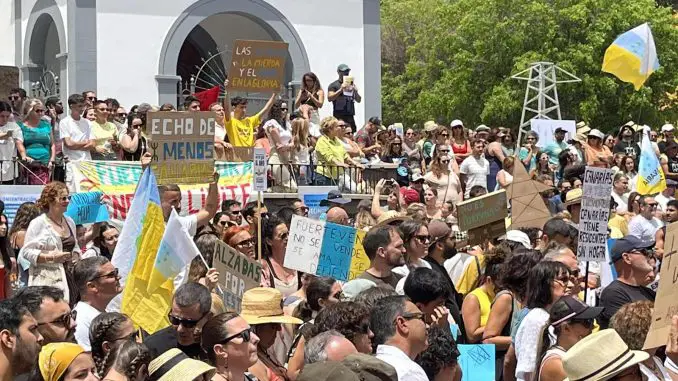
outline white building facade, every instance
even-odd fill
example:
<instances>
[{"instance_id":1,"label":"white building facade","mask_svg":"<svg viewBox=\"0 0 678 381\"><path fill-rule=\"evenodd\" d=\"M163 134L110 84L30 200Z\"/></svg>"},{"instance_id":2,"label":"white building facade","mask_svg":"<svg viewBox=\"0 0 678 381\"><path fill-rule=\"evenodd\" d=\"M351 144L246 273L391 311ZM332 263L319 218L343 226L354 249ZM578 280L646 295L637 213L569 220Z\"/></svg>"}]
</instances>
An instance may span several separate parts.
<instances>
[{"instance_id":1,"label":"white building facade","mask_svg":"<svg viewBox=\"0 0 678 381\"><path fill-rule=\"evenodd\" d=\"M0 65L17 66L20 71L20 83L28 92L39 83L49 93L58 93L64 103L69 94L90 90L96 91L99 98L114 97L127 107L144 102L159 105L165 103L177 104L181 94L207 89L223 81L230 60L233 41L239 39L283 41L289 43L289 54L286 64L285 95L295 94L303 74L312 71L318 76L324 89L337 78L336 67L343 62L351 67L355 82L363 96L363 103L356 105L356 122L361 125L366 118L381 115L381 60L379 0L0 0L0 32L12 37L0 39ZM255 101L268 98L269 94L241 94ZM331 115L331 103L327 102L320 114Z\"/></svg>"}]
</instances>

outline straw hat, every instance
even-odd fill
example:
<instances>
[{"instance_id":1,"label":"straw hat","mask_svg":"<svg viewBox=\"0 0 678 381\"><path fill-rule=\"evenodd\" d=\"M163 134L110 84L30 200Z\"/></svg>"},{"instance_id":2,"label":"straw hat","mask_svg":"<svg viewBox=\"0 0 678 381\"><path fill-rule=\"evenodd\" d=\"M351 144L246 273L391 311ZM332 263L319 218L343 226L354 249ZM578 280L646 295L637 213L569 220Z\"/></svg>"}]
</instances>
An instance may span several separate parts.
<instances>
[{"instance_id":1,"label":"straw hat","mask_svg":"<svg viewBox=\"0 0 678 381\"><path fill-rule=\"evenodd\" d=\"M607 379L649 358L649 354L643 351L629 350L627 345L614 329L605 329L584 338L567 351L562 358L563 367L568 377L565 381L594 381Z\"/></svg>"},{"instance_id":2,"label":"straw hat","mask_svg":"<svg viewBox=\"0 0 678 381\"><path fill-rule=\"evenodd\" d=\"M576 124L576 132L585 134L589 132L591 129L586 122L582 121L581 121Z\"/></svg>"},{"instance_id":3,"label":"straw hat","mask_svg":"<svg viewBox=\"0 0 678 381\"><path fill-rule=\"evenodd\" d=\"M396 211L390 210L392 211L383 212L379 217L377 221L377 225L387 225L393 222L399 221L401 222L411 220L411 218L402 213Z\"/></svg>"},{"instance_id":4,"label":"straw hat","mask_svg":"<svg viewBox=\"0 0 678 381\"><path fill-rule=\"evenodd\" d=\"M566 196L565 205L567 206L580 203L583 195L583 191L582 188L577 188L575 189L571 189L571 190L567 192Z\"/></svg>"},{"instance_id":5,"label":"straw hat","mask_svg":"<svg viewBox=\"0 0 678 381\"><path fill-rule=\"evenodd\" d=\"M283 303L282 295L280 291L274 288L264 287L259 287L248 290L244 293L242 299L240 316L250 325L264 324L269 323L292 324L303 324L302 320L290 316L284 315L282 307Z\"/></svg>"},{"instance_id":6,"label":"straw hat","mask_svg":"<svg viewBox=\"0 0 678 381\"><path fill-rule=\"evenodd\" d=\"M426 121L424 125L424 130L427 132L432 132L436 130L437 130L438 126L434 121Z\"/></svg>"},{"instance_id":7,"label":"straw hat","mask_svg":"<svg viewBox=\"0 0 678 381\"><path fill-rule=\"evenodd\" d=\"M184 352L176 348L172 348L162 354L150 362L149 369L150 379L156 381L177 381L192 380L204 374L205 374L211 379L215 373L215 368L201 361L189 358Z\"/></svg>"}]
</instances>

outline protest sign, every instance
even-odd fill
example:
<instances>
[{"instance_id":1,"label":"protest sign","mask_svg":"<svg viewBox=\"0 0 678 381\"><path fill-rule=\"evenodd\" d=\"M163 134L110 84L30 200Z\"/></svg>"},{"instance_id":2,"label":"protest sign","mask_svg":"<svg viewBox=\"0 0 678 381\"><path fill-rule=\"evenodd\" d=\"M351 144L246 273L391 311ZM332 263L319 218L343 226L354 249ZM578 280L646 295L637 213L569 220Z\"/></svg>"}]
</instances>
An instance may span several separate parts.
<instances>
[{"instance_id":1,"label":"protest sign","mask_svg":"<svg viewBox=\"0 0 678 381\"><path fill-rule=\"evenodd\" d=\"M576 120L563 120L541 119L534 119L530 120L530 130L538 133L539 139L536 144L538 148L544 148L548 142L555 141L554 133L557 128L564 128L567 132L564 141L568 141L576 136Z\"/></svg>"},{"instance_id":2,"label":"protest sign","mask_svg":"<svg viewBox=\"0 0 678 381\"><path fill-rule=\"evenodd\" d=\"M229 83L227 87L231 90L236 90L257 92L280 91L286 86L284 82L285 76L285 65L288 54L288 44L284 42L272 41L240 40L236 40L234 44L231 63L228 75Z\"/></svg>"},{"instance_id":3,"label":"protest sign","mask_svg":"<svg viewBox=\"0 0 678 381\"><path fill-rule=\"evenodd\" d=\"M502 190L491 193L462 202L457 205L457 212L459 223L459 227L461 231L466 231L488 225L496 221L503 220L507 215L507 207L506 192Z\"/></svg>"},{"instance_id":4,"label":"protest sign","mask_svg":"<svg viewBox=\"0 0 678 381\"><path fill-rule=\"evenodd\" d=\"M499 237L506 234L506 223L504 218L486 225L468 230L468 245L478 245L482 244L488 240L494 238Z\"/></svg>"},{"instance_id":5,"label":"protest sign","mask_svg":"<svg viewBox=\"0 0 678 381\"><path fill-rule=\"evenodd\" d=\"M42 185L0 185L0 199L5 205L4 213L7 217L8 221L8 227L12 226L16 212L20 205L26 202L34 202L39 198L44 186Z\"/></svg>"},{"instance_id":6,"label":"protest sign","mask_svg":"<svg viewBox=\"0 0 678 381\"><path fill-rule=\"evenodd\" d=\"M329 223L295 215L292 219L289 238L286 251L284 266L288 268L294 269L319 276L330 276L342 281L352 280L368 268L370 262L365 253L362 243L365 235L365 231L359 231L352 227Z\"/></svg>"},{"instance_id":7,"label":"protest sign","mask_svg":"<svg viewBox=\"0 0 678 381\"><path fill-rule=\"evenodd\" d=\"M327 195L330 191L339 189L335 186L298 186L298 194L305 204L309 209L308 217L315 219L317 219L328 210L328 206L320 206L321 201L327 198Z\"/></svg>"},{"instance_id":8,"label":"protest sign","mask_svg":"<svg viewBox=\"0 0 678 381\"><path fill-rule=\"evenodd\" d=\"M244 255L220 240L215 241L214 267L219 273L219 283L222 287L224 304L227 310L234 310L240 313L241 307L242 297L245 291L259 286L261 277L261 265L257 262Z\"/></svg>"},{"instance_id":9,"label":"protest sign","mask_svg":"<svg viewBox=\"0 0 678 381\"><path fill-rule=\"evenodd\" d=\"M76 225L88 223L94 223L108 221L110 217L107 207L101 200L103 193L101 192L87 192L85 193L77 193L70 196L71 198L65 214L73 219Z\"/></svg>"},{"instance_id":10,"label":"protest sign","mask_svg":"<svg viewBox=\"0 0 678 381\"><path fill-rule=\"evenodd\" d=\"M211 182L213 177L215 153L214 148L214 142L216 114L212 112L149 112L147 118L150 132L149 143L149 151L152 155L151 164L159 185L170 184L188 184L207 183Z\"/></svg>"},{"instance_id":11,"label":"protest sign","mask_svg":"<svg viewBox=\"0 0 678 381\"><path fill-rule=\"evenodd\" d=\"M506 189L511 206L511 229L515 229L523 227L535 227L541 229L546 221L551 218L551 214L540 193L553 188L535 180L530 176L521 161L517 159L514 162L513 177L513 181Z\"/></svg>"},{"instance_id":12,"label":"protest sign","mask_svg":"<svg viewBox=\"0 0 678 381\"><path fill-rule=\"evenodd\" d=\"M458 361L462 370L462 381L495 381L495 344L459 344L457 347L460 353Z\"/></svg>"},{"instance_id":13,"label":"protest sign","mask_svg":"<svg viewBox=\"0 0 678 381\"><path fill-rule=\"evenodd\" d=\"M587 261L604 262L608 235L607 230L607 222L609 218L610 208L610 197L612 190L612 184L615 172L611 169L592 167L587 166L584 176L579 227L579 234L577 252L578 259L582 261Z\"/></svg>"},{"instance_id":14,"label":"protest sign","mask_svg":"<svg viewBox=\"0 0 678 381\"><path fill-rule=\"evenodd\" d=\"M655 299L650 328L643 347L643 350L654 349L667 344L672 322L672 317L678 314L678 223L674 222L667 226L665 237L664 253L661 266L658 288Z\"/></svg>"},{"instance_id":15,"label":"protest sign","mask_svg":"<svg viewBox=\"0 0 678 381\"><path fill-rule=\"evenodd\" d=\"M267 189L267 172L268 168L266 156L266 152L264 148L254 148L253 157L254 169L254 173L253 190L256 191L265 192Z\"/></svg>"}]
</instances>

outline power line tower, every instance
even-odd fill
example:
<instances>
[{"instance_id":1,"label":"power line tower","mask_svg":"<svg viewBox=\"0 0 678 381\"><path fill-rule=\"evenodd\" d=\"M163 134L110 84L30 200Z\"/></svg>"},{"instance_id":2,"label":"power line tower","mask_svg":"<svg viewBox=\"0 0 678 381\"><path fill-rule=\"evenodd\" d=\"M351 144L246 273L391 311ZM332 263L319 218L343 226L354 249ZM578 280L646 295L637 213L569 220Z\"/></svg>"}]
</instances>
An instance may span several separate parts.
<instances>
[{"instance_id":1,"label":"power line tower","mask_svg":"<svg viewBox=\"0 0 678 381\"><path fill-rule=\"evenodd\" d=\"M568 83L581 82L581 79L559 67L551 62L535 62L527 69L512 76L512 79L527 81L527 85L525 95L517 144L522 144L523 135L529 131L532 119L561 119L561 114L557 89L557 84L562 83ZM557 75L562 75L565 79L558 79Z\"/></svg>"}]
</instances>

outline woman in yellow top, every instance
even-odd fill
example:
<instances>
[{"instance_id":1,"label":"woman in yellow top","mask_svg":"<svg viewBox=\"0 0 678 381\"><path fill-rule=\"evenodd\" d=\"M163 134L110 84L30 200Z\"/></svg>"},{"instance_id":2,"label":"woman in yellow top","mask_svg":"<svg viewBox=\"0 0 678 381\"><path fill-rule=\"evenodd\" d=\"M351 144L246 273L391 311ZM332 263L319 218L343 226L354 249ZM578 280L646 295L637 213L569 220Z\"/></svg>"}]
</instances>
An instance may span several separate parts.
<instances>
[{"instance_id":1,"label":"woman in yellow top","mask_svg":"<svg viewBox=\"0 0 678 381\"><path fill-rule=\"evenodd\" d=\"M501 271L501 266L505 256L503 250L497 249L493 249L486 254L486 264L485 269L480 286L471 291L464 299L461 310L468 343L478 343L482 341L485 327L487 323L493 301L498 290L496 283L496 279Z\"/></svg>"},{"instance_id":2,"label":"woman in yellow top","mask_svg":"<svg viewBox=\"0 0 678 381\"><path fill-rule=\"evenodd\" d=\"M329 116L322 119L320 126L322 135L318 140L315 147L317 160L317 165L315 171L315 185L339 185L354 191L358 187L350 180L357 177L357 171L345 170L349 167L354 167L360 169L365 169L362 165L350 158L339 137L344 133L337 118Z\"/></svg>"},{"instance_id":3,"label":"woman in yellow top","mask_svg":"<svg viewBox=\"0 0 678 381\"><path fill-rule=\"evenodd\" d=\"M96 144L92 153L92 160L118 160L117 151L118 153L120 147L118 141L118 130L114 123L108 121L110 110L104 101L96 101L93 106L95 111L95 119L91 124L92 132L94 135Z\"/></svg>"}]
</instances>

